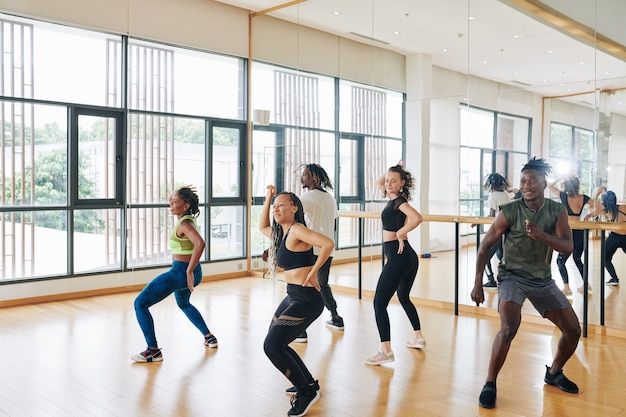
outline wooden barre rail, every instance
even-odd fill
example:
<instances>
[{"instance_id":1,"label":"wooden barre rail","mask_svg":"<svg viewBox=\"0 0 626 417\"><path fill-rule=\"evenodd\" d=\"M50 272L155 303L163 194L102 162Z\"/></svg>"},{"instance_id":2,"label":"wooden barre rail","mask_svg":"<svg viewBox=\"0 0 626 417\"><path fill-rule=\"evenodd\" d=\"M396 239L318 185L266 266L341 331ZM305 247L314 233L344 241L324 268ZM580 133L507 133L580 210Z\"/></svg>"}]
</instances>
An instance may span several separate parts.
<instances>
[{"instance_id":1,"label":"wooden barre rail","mask_svg":"<svg viewBox=\"0 0 626 417\"><path fill-rule=\"evenodd\" d=\"M605 256L605 240L607 231L612 231L622 234L626 234L626 223L573 220L569 219L570 228L584 231L583 270L583 337L587 337L588 331L588 264L589 256L588 252L589 230L601 231L600 277L602 283L604 282ZM460 238L460 224L490 224L494 221L495 217L464 216L429 214L422 214L425 222L455 223L455 279L454 314L459 315L459 278ZM363 229L364 219L380 219L380 212L353 211L339 211L339 217L346 218L358 218L358 299L362 298L362 247L364 242ZM604 285L600 286L600 325L604 327L605 314ZM476 228L477 245L479 245L481 232L480 228Z\"/></svg>"}]
</instances>

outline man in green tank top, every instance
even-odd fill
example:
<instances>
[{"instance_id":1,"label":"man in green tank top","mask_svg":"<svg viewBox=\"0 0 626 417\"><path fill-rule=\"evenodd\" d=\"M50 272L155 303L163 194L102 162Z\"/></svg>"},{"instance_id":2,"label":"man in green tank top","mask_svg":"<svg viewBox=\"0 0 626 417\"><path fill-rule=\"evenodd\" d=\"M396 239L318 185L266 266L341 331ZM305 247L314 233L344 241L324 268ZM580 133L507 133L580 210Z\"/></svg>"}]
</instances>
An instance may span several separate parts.
<instances>
[{"instance_id":1,"label":"man in green tank top","mask_svg":"<svg viewBox=\"0 0 626 417\"><path fill-rule=\"evenodd\" d=\"M546 367L544 382L569 393L578 393L578 387L563 374L563 366L576 350L581 331L579 321L570 303L556 285L551 274L551 263L553 250L567 255L573 251L572 235L565 206L560 203L544 198L544 192L547 186L546 176L552 168L542 159L533 158L521 169L520 190L522 197L501 206L501 210L487 233L477 253L475 284L471 294L472 300L479 304L484 302L482 279L489 248L504 236L503 255L498 271L498 309L501 321L501 327L493 342L487 378L479 398L479 404L486 408L495 408L496 396L496 379L504 363L512 341L520 325L522 305L527 298L542 316L553 322L562 332L552 364Z\"/></svg>"}]
</instances>

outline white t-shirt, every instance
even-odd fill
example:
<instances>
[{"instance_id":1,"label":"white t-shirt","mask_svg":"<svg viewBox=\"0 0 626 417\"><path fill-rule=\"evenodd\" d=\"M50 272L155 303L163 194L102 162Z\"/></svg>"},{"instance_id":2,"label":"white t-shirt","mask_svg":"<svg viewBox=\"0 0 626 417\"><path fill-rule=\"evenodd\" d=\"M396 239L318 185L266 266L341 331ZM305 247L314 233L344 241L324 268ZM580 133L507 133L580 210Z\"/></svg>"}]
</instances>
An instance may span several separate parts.
<instances>
[{"instance_id":1,"label":"white t-shirt","mask_svg":"<svg viewBox=\"0 0 626 417\"><path fill-rule=\"evenodd\" d=\"M503 191L494 191L489 194L488 199L488 204L490 208L494 210L496 214L501 210L499 206L510 202L510 196L507 192Z\"/></svg>"},{"instance_id":2,"label":"white t-shirt","mask_svg":"<svg viewBox=\"0 0 626 417\"><path fill-rule=\"evenodd\" d=\"M332 193L315 189L304 193L300 197L304 210L306 224L310 229L325 235L334 241L335 219L339 217L337 203ZM320 249L314 246L314 253L317 255ZM330 256L334 256L334 248L333 251Z\"/></svg>"}]
</instances>

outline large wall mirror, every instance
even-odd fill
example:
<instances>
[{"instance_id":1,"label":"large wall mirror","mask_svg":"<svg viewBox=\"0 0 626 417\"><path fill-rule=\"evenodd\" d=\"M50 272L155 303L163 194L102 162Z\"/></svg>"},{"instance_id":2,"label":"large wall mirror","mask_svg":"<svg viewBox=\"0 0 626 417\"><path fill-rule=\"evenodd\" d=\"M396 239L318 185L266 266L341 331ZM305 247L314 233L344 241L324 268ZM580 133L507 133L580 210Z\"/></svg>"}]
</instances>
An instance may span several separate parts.
<instances>
[{"instance_id":1,"label":"large wall mirror","mask_svg":"<svg viewBox=\"0 0 626 417\"><path fill-rule=\"evenodd\" d=\"M408 168L419 178L415 205L426 214L485 216L487 193L481 188L485 176L494 171L504 174L515 188L519 181L519 170L530 156L540 155L551 162L557 176L572 173L581 177L581 190L590 196L599 185L614 191L621 202L626 198L626 37L621 20L626 14L626 4L618 0L594 0L582 4L561 0L476 0L431 2L408 0L390 3L383 0L295 1L279 6L268 0L266 9L251 19L251 58L262 62L284 65L306 71L406 93L406 159ZM413 295L424 299L453 302L454 224L433 222L420 226L420 232L411 238L420 253L433 253L433 257L422 262ZM476 227L461 225L460 303L469 305L477 240ZM589 323L600 324L600 249L593 233L588 267L592 292L589 298ZM626 321L620 320L626 307L614 288L605 288L605 325L626 329ZM574 309L582 315L583 295L575 291L582 281L571 259L568 264ZM490 292L485 306L496 308L496 292ZM438 289L427 280L445 280L450 287ZM615 260L618 273L626 267L621 252ZM374 272L364 287L374 287L377 276ZM258 12L262 6L256 2L246 7ZM556 264L553 269L556 282L562 284ZM395 157L389 153L381 168ZM262 100L252 95L253 106ZM449 267L435 268L435 261ZM524 313L536 314L530 306ZM367 206L376 211L377 204Z\"/></svg>"}]
</instances>

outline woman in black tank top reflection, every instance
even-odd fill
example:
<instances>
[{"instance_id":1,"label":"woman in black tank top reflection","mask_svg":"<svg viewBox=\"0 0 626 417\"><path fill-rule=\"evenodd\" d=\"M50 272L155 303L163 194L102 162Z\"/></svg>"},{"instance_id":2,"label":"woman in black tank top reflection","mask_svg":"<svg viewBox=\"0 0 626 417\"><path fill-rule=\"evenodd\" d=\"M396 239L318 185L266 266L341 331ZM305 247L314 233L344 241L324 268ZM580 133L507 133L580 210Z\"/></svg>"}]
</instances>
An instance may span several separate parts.
<instances>
[{"instance_id":1,"label":"woman in black tank top reflection","mask_svg":"<svg viewBox=\"0 0 626 417\"><path fill-rule=\"evenodd\" d=\"M277 369L287 377L294 387L286 389L288 393L295 393L291 401L292 408L288 411L288 416L303 416L320 397L320 387L297 353L289 345L296 337L304 332L309 325L319 317L325 307L317 278L317 272L329 257L334 247L333 240L320 233L311 230L306 227L301 200L294 193L284 192L277 195L275 186L268 184L266 197L261 216L259 230L272 241L269 250L269 261L270 272L274 273L276 266L283 268L283 276L287 284L287 294L278 307L272 319L264 344L264 352ZM276 194L272 212L274 222L270 222L270 204ZM313 246L321 248L317 258L313 255Z\"/></svg>"},{"instance_id":2,"label":"woman in black tank top reflection","mask_svg":"<svg viewBox=\"0 0 626 417\"><path fill-rule=\"evenodd\" d=\"M381 343L380 351L365 361L368 365L379 365L395 361L390 339L390 323L387 307L395 292L403 308L408 317L414 331L414 337L406 344L408 348L424 349L426 344L421 331L421 325L417 311L410 299L409 294L415 280L418 268L418 258L407 239L407 234L418 226L423 220L421 214L408 203L410 192L414 185L412 175L404 169L404 165L401 160L398 165L391 167L384 178L384 183L379 179L383 195L390 200L382 212L384 251L387 261L382 270L377 286L374 298L374 308L376 321Z\"/></svg>"},{"instance_id":3,"label":"woman in black tank top reflection","mask_svg":"<svg viewBox=\"0 0 626 417\"><path fill-rule=\"evenodd\" d=\"M562 179L558 179L547 185L551 192L559 196L561 203L565 205L568 215L568 219L575 220L581 220L581 215L586 205L590 211L593 210L593 200L588 196L579 192L580 186L580 179L576 176L572 175ZM584 249L584 231L580 229L572 229L573 250L571 255L582 278L584 265L583 266L582 257ZM571 295L568 272L565 264L570 255L559 253L557 257L557 265L564 284L562 292L566 295ZM563 192L555 186L562 182ZM584 291L584 286L577 288L580 292Z\"/></svg>"}]
</instances>

